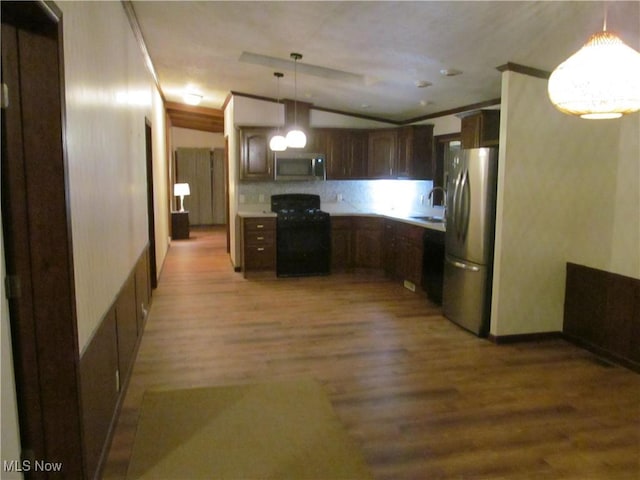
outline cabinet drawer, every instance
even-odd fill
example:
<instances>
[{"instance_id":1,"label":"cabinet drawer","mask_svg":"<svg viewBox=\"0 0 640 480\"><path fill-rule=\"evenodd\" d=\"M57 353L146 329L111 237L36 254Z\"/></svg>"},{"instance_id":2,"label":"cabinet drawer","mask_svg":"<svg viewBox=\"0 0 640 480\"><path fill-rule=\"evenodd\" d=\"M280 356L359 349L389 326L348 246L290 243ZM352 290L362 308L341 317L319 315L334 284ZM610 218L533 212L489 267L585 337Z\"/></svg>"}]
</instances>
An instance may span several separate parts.
<instances>
[{"instance_id":1,"label":"cabinet drawer","mask_svg":"<svg viewBox=\"0 0 640 480\"><path fill-rule=\"evenodd\" d=\"M248 270L275 270L276 264L276 259L275 246L245 246L245 272Z\"/></svg>"},{"instance_id":2,"label":"cabinet drawer","mask_svg":"<svg viewBox=\"0 0 640 480\"><path fill-rule=\"evenodd\" d=\"M244 226L246 231L261 231L268 230L275 231L276 227L276 218L244 218Z\"/></svg>"},{"instance_id":3,"label":"cabinet drawer","mask_svg":"<svg viewBox=\"0 0 640 480\"><path fill-rule=\"evenodd\" d=\"M275 232L272 230L250 230L245 232L245 242L247 246L258 246L273 245L275 241Z\"/></svg>"}]
</instances>

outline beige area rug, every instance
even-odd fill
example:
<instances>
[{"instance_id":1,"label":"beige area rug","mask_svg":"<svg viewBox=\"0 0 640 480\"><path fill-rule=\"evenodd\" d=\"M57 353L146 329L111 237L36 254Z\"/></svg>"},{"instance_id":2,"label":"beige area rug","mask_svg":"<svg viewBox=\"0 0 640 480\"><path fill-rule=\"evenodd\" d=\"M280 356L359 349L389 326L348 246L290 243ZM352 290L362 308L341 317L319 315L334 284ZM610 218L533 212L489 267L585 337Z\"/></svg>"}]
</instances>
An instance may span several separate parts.
<instances>
[{"instance_id":1,"label":"beige area rug","mask_svg":"<svg viewBox=\"0 0 640 480\"><path fill-rule=\"evenodd\" d=\"M338 419L321 385L314 381L305 379L300 381L166 391L147 391L144 397L127 479L176 479L240 480L259 479L320 479L324 480L345 479L372 479L361 453Z\"/></svg>"}]
</instances>

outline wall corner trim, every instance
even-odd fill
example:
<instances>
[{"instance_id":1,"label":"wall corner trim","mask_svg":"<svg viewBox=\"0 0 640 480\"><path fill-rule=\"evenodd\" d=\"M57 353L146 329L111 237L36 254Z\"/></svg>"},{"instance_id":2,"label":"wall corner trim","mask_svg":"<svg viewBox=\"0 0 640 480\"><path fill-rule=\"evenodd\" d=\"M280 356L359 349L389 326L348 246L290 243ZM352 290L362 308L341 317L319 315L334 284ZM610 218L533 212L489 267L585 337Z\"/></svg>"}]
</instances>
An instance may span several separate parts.
<instances>
[{"instance_id":1,"label":"wall corner trim","mask_svg":"<svg viewBox=\"0 0 640 480\"><path fill-rule=\"evenodd\" d=\"M510 71L546 80L550 77L551 73L545 70L535 68L511 62L506 63L506 64L496 67L497 70L501 72Z\"/></svg>"}]
</instances>

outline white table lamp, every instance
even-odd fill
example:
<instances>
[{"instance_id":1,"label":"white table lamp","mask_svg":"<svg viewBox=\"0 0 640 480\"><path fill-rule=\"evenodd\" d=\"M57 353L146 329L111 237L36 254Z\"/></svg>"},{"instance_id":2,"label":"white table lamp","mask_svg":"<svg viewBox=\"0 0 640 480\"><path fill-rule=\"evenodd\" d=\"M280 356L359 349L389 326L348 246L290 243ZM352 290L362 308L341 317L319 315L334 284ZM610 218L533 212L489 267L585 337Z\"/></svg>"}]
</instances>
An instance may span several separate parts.
<instances>
[{"instance_id":1,"label":"white table lamp","mask_svg":"<svg viewBox=\"0 0 640 480\"><path fill-rule=\"evenodd\" d=\"M184 212L184 195L190 195L190 188L188 183L175 183L174 186L174 196L180 196L180 212Z\"/></svg>"}]
</instances>

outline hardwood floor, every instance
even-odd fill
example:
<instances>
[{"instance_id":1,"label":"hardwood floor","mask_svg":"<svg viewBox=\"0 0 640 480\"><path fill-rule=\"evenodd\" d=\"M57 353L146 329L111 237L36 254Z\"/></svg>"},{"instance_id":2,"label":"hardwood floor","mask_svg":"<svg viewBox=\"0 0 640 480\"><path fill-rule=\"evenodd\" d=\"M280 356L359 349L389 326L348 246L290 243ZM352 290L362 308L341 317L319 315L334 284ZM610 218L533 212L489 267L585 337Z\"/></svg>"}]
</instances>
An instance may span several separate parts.
<instances>
[{"instance_id":1,"label":"hardwood floor","mask_svg":"<svg viewBox=\"0 0 640 480\"><path fill-rule=\"evenodd\" d=\"M240 273L234 273L225 250L224 231L192 231L192 239L172 243L153 302L103 477L107 479L124 479L135 433L138 411L146 388L176 388L254 382L309 376L324 383L338 416L360 445L376 479L640 479L640 375L609 364L561 339L499 346L469 334L442 317L440 308L429 303L424 294L411 292L375 273L364 272L292 279L258 278L245 280Z\"/></svg>"}]
</instances>

